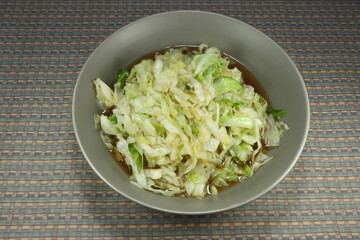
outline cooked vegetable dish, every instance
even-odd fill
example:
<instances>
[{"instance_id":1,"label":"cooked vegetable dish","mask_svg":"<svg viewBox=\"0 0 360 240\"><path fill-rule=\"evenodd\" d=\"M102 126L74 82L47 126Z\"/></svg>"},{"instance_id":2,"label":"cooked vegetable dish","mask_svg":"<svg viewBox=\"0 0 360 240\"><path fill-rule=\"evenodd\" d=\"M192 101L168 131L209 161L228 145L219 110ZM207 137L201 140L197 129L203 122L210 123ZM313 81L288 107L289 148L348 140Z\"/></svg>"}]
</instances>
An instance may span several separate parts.
<instances>
[{"instance_id":1,"label":"cooked vegetable dish","mask_svg":"<svg viewBox=\"0 0 360 240\"><path fill-rule=\"evenodd\" d=\"M269 110L267 101L255 91L252 86L244 84L242 73L237 67L229 68L229 60L221 54L219 49L202 43L197 50L186 51L182 48L169 48L165 53L156 55L154 59L145 59L128 70L119 70L114 86L110 87L98 78L94 82L97 100L104 112L95 115L95 125L100 131L101 137L107 148L130 168L130 181L138 187L167 196L183 196L201 198L208 194L215 195L223 188L252 176L257 169L272 159L264 149L279 145L281 136L288 126L279 119L287 113L282 110Z\"/></svg>"}]
</instances>

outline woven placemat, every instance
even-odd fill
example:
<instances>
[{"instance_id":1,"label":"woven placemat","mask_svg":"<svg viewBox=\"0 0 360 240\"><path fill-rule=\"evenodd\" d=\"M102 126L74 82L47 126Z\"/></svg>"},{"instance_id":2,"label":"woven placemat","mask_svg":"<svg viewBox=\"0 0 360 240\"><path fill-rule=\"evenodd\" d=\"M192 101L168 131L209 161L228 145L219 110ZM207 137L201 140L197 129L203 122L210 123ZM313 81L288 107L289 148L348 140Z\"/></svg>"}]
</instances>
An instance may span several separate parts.
<instances>
[{"instance_id":1,"label":"woven placemat","mask_svg":"<svg viewBox=\"0 0 360 240\"><path fill-rule=\"evenodd\" d=\"M67 238L99 239L360 239L359 147L360 131L360 1L210 1L206 2L198 1L53 1L0 1L0 239L44 239ZM211 11L233 17L254 26L275 40L293 59L303 76L308 90L311 107L311 128L306 146L298 162L286 178L272 190L260 198L246 205L230 211L205 216L182 216L164 213L149 209L130 201L114 191L99 178L86 162L75 139L71 117L72 95L78 73L91 52L109 35L126 24L145 16L166 11L185 9Z\"/></svg>"}]
</instances>

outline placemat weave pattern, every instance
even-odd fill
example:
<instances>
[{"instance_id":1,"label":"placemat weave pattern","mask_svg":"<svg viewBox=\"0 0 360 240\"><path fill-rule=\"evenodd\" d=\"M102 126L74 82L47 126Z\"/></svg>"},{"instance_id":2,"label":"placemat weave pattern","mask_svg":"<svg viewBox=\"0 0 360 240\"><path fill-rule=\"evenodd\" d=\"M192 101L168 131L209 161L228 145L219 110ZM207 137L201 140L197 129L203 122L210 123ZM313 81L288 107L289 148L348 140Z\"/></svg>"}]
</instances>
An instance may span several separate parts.
<instances>
[{"instance_id":1,"label":"placemat weave pattern","mask_svg":"<svg viewBox=\"0 0 360 240\"><path fill-rule=\"evenodd\" d=\"M283 0L263 1L169 1L109 1L0 1L0 239L54 239L58 238L95 239L308 239L360 239L360 183L359 179L360 161L359 148L360 130L360 1L287 1ZM230 16L254 26L275 40L293 59L303 76L308 90L311 107L311 128L306 146L298 162L286 178L272 190L257 200L233 210L211 215L197 216L180 216L155 211L141 206L126 199L111 189L97 176L84 159L75 138L71 120L72 95L78 73L91 52L109 35L126 24L145 16L166 11L186 9L210 11Z\"/></svg>"}]
</instances>

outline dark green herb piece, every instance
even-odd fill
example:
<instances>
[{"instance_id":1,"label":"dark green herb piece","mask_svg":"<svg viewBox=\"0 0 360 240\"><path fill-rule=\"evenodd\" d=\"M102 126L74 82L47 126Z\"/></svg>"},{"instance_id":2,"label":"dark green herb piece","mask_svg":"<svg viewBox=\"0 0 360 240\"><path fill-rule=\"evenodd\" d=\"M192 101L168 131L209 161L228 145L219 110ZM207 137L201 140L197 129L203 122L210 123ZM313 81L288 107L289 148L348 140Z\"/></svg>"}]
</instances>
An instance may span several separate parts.
<instances>
[{"instance_id":1,"label":"dark green herb piece","mask_svg":"<svg viewBox=\"0 0 360 240\"><path fill-rule=\"evenodd\" d=\"M129 70L123 69L120 70L119 69L116 77L116 82L119 82L120 84L120 88L124 88L124 87L126 83L126 81L129 75Z\"/></svg>"},{"instance_id":2,"label":"dark green herb piece","mask_svg":"<svg viewBox=\"0 0 360 240\"><path fill-rule=\"evenodd\" d=\"M108 116L108 118L113 124L117 124L118 123L117 118L115 114L112 114Z\"/></svg>"},{"instance_id":3,"label":"dark green herb piece","mask_svg":"<svg viewBox=\"0 0 360 240\"><path fill-rule=\"evenodd\" d=\"M281 110L277 110L273 109L269 111L270 115L271 113L275 119L276 120L278 121L279 120L283 117L287 115L287 112L286 111L279 109Z\"/></svg>"}]
</instances>

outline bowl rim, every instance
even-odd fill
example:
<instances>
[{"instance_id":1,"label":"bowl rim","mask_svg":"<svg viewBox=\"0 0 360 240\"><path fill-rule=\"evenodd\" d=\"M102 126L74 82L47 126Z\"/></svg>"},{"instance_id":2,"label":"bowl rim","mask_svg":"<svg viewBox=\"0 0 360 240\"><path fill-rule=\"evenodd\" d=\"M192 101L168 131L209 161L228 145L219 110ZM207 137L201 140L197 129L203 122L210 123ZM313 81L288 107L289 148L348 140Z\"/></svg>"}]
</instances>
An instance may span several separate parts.
<instances>
[{"instance_id":1,"label":"bowl rim","mask_svg":"<svg viewBox=\"0 0 360 240\"><path fill-rule=\"evenodd\" d=\"M173 11L167 11L146 16L129 23L123 26L104 39L91 53L83 65L78 75L73 92L72 103L72 123L76 139L83 155L88 163L95 172L106 184L126 198L141 205L158 211L176 214L189 215L196 215L211 214L233 209L244 205L257 199L272 189L285 178L294 166L300 157L304 148L307 139L310 126L310 106L308 92L303 78L301 74L293 61L283 48L282 48L272 39L264 33L249 24L235 18L225 15L208 11L194 10L177 10ZM81 142L77 129L75 106L80 78L83 74L85 67L97 50L113 37L120 33L120 32L137 24L152 18L156 18L163 15L184 14L196 14L211 15L222 18L226 18L228 21L232 21L251 29L261 35L276 46L276 47L286 58L292 66L299 79L305 98L306 120L304 132L301 142L293 159L284 172L276 178L277 179L266 188L259 192L259 193L244 201L214 210L202 211L181 211L163 208L150 205L123 192L106 179L94 166L86 152Z\"/></svg>"}]
</instances>

